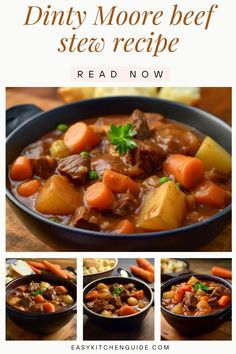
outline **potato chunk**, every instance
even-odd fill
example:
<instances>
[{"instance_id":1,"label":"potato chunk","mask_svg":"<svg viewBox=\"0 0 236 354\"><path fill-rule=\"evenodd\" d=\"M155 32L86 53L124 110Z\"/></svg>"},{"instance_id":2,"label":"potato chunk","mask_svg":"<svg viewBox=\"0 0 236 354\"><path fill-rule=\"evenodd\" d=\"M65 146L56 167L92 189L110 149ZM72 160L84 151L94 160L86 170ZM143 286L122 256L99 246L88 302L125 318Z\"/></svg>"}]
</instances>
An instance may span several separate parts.
<instances>
[{"instance_id":1,"label":"potato chunk","mask_svg":"<svg viewBox=\"0 0 236 354\"><path fill-rule=\"evenodd\" d=\"M164 300L165 299L173 299L175 294L176 293L172 290L169 291L165 292L164 292L162 296Z\"/></svg>"},{"instance_id":2,"label":"potato chunk","mask_svg":"<svg viewBox=\"0 0 236 354\"><path fill-rule=\"evenodd\" d=\"M172 309L171 312L178 314L182 314L182 305L180 304L175 305Z\"/></svg>"},{"instance_id":3,"label":"potato chunk","mask_svg":"<svg viewBox=\"0 0 236 354\"><path fill-rule=\"evenodd\" d=\"M138 226L150 230L166 230L178 227L182 225L186 212L186 207L185 196L175 184L172 180L168 182L163 184L154 190L149 192L146 197L140 211L137 221Z\"/></svg>"},{"instance_id":4,"label":"potato chunk","mask_svg":"<svg viewBox=\"0 0 236 354\"><path fill-rule=\"evenodd\" d=\"M210 170L214 168L219 172L227 174L231 171L231 155L224 149L215 141L211 138L210 137L206 137L202 143L195 156L200 159L203 163L205 170Z\"/></svg>"},{"instance_id":5,"label":"potato chunk","mask_svg":"<svg viewBox=\"0 0 236 354\"><path fill-rule=\"evenodd\" d=\"M58 175L54 175L49 178L41 189L38 195L35 205L36 210L44 214L63 215L67 215L73 213L76 209L76 208L82 204L82 193L69 181L67 177Z\"/></svg>"}]
</instances>

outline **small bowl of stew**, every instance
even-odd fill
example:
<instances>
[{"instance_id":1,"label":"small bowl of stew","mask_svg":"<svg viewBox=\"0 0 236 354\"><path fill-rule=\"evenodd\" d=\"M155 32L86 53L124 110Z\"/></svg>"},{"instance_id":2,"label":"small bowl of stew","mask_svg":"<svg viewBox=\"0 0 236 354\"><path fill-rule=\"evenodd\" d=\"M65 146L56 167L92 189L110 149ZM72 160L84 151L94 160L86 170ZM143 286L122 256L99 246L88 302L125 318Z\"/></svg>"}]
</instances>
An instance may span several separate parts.
<instances>
[{"instance_id":1,"label":"small bowl of stew","mask_svg":"<svg viewBox=\"0 0 236 354\"><path fill-rule=\"evenodd\" d=\"M6 149L7 155L6 162L7 198L14 210L30 230L44 242L56 249L66 251L171 251L189 251L197 248L210 241L226 227L230 220L231 208L231 127L210 114L195 108L168 101L144 97L130 97L109 97L82 101L67 105L45 112L37 111L35 115L24 106L11 108L7 113L7 130L13 122L20 121L27 111L29 119L20 124L15 124L12 132L7 137Z\"/></svg>"},{"instance_id":2,"label":"small bowl of stew","mask_svg":"<svg viewBox=\"0 0 236 354\"><path fill-rule=\"evenodd\" d=\"M167 322L178 331L182 333L192 335L210 332L211 331L217 328L225 321L231 319L232 288L230 283L226 280L212 275L200 274L186 274L169 280L162 285L161 290L161 312Z\"/></svg>"},{"instance_id":3,"label":"small bowl of stew","mask_svg":"<svg viewBox=\"0 0 236 354\"><path fill-rule=\"evenodd\" d=\"M84 311L89 318L95 321L100 325L123 328L120 326L139 326L142 321L145 317L153 304L153 292L149 286L143 282L133 278L129 278L112 276L110 277L101 278L92 282L85 287L83 293L83 299L84 303L83 305Z\"/></svg>"},{"instance_id":4,"label":"small bowl of stew","mask_svg":"<svg viewBox=\"0 0 236 354\"><path fill-rule=\"evenodd\" d=\"M6 312L8 317L18 326L27 331L40 334L46 334L55 332L63 327L72 319L76 312L76 285L69 280L49 274L34 274L32 275L22 276L11 281L6 288Z\"/></svg>"}]
</instances>

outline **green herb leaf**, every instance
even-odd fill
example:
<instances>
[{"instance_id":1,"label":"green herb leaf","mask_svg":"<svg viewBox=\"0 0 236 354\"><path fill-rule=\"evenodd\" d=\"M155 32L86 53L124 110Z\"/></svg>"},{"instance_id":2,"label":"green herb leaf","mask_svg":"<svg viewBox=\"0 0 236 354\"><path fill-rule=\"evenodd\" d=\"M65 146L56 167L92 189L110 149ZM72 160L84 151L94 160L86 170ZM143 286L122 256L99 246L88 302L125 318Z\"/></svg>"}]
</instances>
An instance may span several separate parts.
<instances>
[{"instance_id":1,"label":"green herb leaf","mask_svg":"<svg viewBox=\"0 0 236 354\"><path fill-rule=\"evenodd\" d=\"M59 223L61 221L58 217L54 216L56 217L52 216L50 217L48 217L48 219L54 222Z\"/></svg>"},{"instance_id":2,"label":"green herb leaf","mask_svg":"<svg viewBox=\"0 0 236 354\"><path fill-rule=\"evenodd\" d=\"M113 293L113 295L119 295L121 292L121 288L117 287L118 288L114 288Z\"/></svg>"},{"instance_id":3,"label":"green herb leaf","mask_svg":"<svg viewBox=\"0 0 236 354\"><path fill-rule=\"evenodd\" d=\"M202 290L206 292L210 291L209 290L209 287L201 283L196 283L196 285L195 283L193 287L195 291L196 290Z\"/></svg>"},{"instance_id":4,"label":"green herb leaf","mask_svg":"<svg viewBox=\"0 0 236 354\"><path fill-rule=\"evenodd\" d=\"M181 189L182 188L182 184L178 182L177 181L176 186L177 188Z\"/></svg>"},{"instance_id":5,"label":"green herb leaf","mask_svg":"<svg viewBox=\"0 0 236 354\"><path fill-rule=\"evenodd\" d=\"M159 184L161 185L171 180L169 177L165 176L163 178L162 176L159 180Z\"/></svg>"},{"instance_id":6,"label":"green herb leaf","mask_svg":"<svg viewBox=\"0 0 236 354\"><path fill-rule=\"evenodd\" d=\"M31 296L33 296L42 295L46 289L47 288L40 288L36 290L32 292L31 291Z\"/></svg>"},{"instance_id":7,"label":"green herb leaf","mask_svg":"<svg viewBox=\"0 0 236 354\"><path fill-rule=\"evenodd\" d=\"M133 129L133 128L132 124L128 123L124 125L117 125L111 124L110 129L108 133L108 137L111 143L112 144L116 146L116 152L117 150L120 156L125 153L126 155L130 149L134 149L137 145L133 138L136 134L136 133Z\"/></svg>"}]
</instances>

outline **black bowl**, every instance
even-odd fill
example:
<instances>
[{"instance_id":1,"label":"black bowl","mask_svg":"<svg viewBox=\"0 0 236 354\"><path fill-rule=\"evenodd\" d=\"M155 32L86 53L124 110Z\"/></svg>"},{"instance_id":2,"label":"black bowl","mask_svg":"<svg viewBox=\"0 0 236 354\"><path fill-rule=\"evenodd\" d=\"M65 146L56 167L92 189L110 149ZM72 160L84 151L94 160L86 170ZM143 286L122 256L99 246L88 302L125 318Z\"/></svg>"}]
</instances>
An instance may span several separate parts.
<instances>
[{"instance_id":1,"label":"black bowl","mask_svg":"<svg viewBox=\"0 0 236 354\"><path fill-rule=\"evenodd\" d=\"M36 114L20 125L21 117L25 118L32 114L32 104L27 111L27 106L12 107L7 113L8 130L15 128L8 137L6 143L6 174L8 174L8 165L12 163L25 147L53 129L61 122L70 123L88 118L112 114L129 114L137 108L147 112L158 112L167 117L195 128L204 134L209 135L228 151L231 152L231 129L227 124L208 113L192 107L165 100L143 97L123 96L86 100L67 105L45 112ZM8 187L6 193L11 206L19 217L29 230L45 243L56 249L66 251L163 251L189 251L202 246L217 236L230 222L231 210L230 205L210 218L196 224L166 231L124 235L106 233L74 228L51 221L23 205L11 192ZM35 112L40 112L36 108Z\"/></svg>"},{"instance_id":2,"label":"black bowl","mask_svg":"<svg viewBox=\"0 0 236 354\"><path fill-rule=\"evenodd\" d=\"M231 318L232 307L230 302L228 306L221 310L212 313L207 315L199 316L188 316L176 314L166 309L161 305L161 311L164 317L169 324L177 330L182 333L189 335L193 335L205 333L209 332L217 328L226 320ZM226 280L212 275L200 274L186 274L169 280L162 285L161 290L161 299L163 293L170 290L171 286L188 280L192 275L196 277L200 280L207 280L215 282L224 285L232 291L232 287L230 283Z\"/></svg>"},{"instance_id":3,"label":"black bowl","mask_svg":"<svg viewBox=\"0 0 236 354\"><path fill-rule=\"evenodd\" d=\"M52 284L61 285L65 286L68 290L68 293L72 296L75 301L75 303L69 307L64 309L64 310L52 313L39 313L25 312L18 310L6 303L6 311L7 315L16 325L25 330L31 332L39 334L47 334L52 333L57 331L66 325L73 317L76 312L76 297L77 299L76 285L70 281L66 279L49 274L34 274L17 278L8 283L6 289L6 298L9 293L17 287L21 285L26 284L32 281L39 282L44 281L48 282Z\"/></svg>"},{"instance_id":4,"label":"black bowl","mask_svg":"<svg viewBox=\"0 0 236 354\"><path fill-rule=\"evenodd\" d=\"M149 303L144 309L137 313L132 315L120 317L106 317L96 313L87 308L84 301L83 307L85 312L90 319L96 322L99 326L103 326L111 328L118 328L122 329L125 327L135 326L138 327L141 323L147 314L150 308L153 304L153 298L154 298L152 289L145 283L140 280L131 277L128 278L120 276L113 276L101 278L91 282L84 288L83 293L83 299L85 299L86 294L91 290L96 287L97 284L102 283L109 284L117 282L117 283L124 284L133 283L137 286L139 290L143 290L146 296L149 301Z\"/></svg>"},{"instance_id":5,"label":"black bowl","mask_svg":"<svg viewBox=\"0 0 236 354\"><path fill-rule=\"evenodd\" d=\"M179 260L183 262L184 264L185 262L186 267L183 271L167 273L161 273L161 281L164 282L175 277L177 277L181 275L188 274L191 272L189 268L189 264L185 259L175 258L171 258L174 259Z\"/></svg>"}]
</instances>

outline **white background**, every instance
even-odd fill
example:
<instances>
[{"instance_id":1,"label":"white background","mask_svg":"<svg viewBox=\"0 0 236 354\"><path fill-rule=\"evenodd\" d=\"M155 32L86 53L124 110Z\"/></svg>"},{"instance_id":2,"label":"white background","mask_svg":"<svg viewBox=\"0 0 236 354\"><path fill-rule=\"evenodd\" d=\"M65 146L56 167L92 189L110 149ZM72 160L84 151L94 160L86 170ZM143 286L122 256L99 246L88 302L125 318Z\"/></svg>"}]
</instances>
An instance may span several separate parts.
<instances>
[{"instance_id":1,"label":"white background","mask_svg":"<svg viewBox=\"0 0 236 354\"><path fill-rule=\"evenodd\" d=\"M236 8L234 0L214 1L203 0L193 1L153 1L149 0L141 1L101 1L89 0L85 1L53 0L44 1L32 0L10 0L1 2L0 17L1 32L0 101L1 126L0 133L0 150L4 152L5 128L5 86L72 86L70 74L72 66L104 66L108 65L119 66L145 66L170 67L170 81L164 84L168 86L232 86L234 94L235 82L235 20ZM31 5L46 7L49 3L57 10L66 9L71 6L81 10L87 10L92 18L97 5L103 5L105 9L115 4L122 10L134 9L147 10L164 10L166 20L172 4L177 4L184 10L208 10L211 4L217 3L219 7L213 15L212 21L207 32L202 28L191 27L168 28L163 20L163 25L154 28L150 26L133 28L129 26L118 28L114 26L95 28L89 21L78 30L78 35L82 37L99 36L110 38L115 36L118 32L124 36L139 36L150 33L153 29L157 34L162 33L168 37L180 36L178 50L174 53L165 53L154 59L150 54L119 54L114 55L108 50L100 54L58 53L57 49L60 38L71 34L71 29L64 26L56 27L38 25L34 26L22 26L26 16L26 6ZM59 354L71 352L70 347L71 342L18 342L14 341L5 342L5 309L4 300L5 274L4 257L20 257L33 256L25 254L5 254L5 219L4 188L0 188L1 206L1 254L0 271L1 277L0 336L2 352L13 353L24 350L39 354L43 351L55 350ZM169 353L182 353L190 350L194 353L215 351L215 353L233 353L233 346L236 340L233 332L233 342L197 342L191 341L179 342L164 342L170 345ZM156 340L159 341L160 326L159 295L156 291ZM218 254L196 253L188 253L187 257L231 257L231 253ZM78 342L82 339L82 310L79 306L78 315ZM52 253L49 257L70 257L87 255ZM4 157L1 161L1 185L5 186L4 175ZM82 275L80 270L80 280L78 286L81 301L82 283ZM109 256L124 257L130 255L117 253ZM37 253L35 257L46 256L50 255ZM175 253L175 257L182 256L187 254ZM235 139L233 139L233 151L235 148ZM154 256L146 253L142 256ZM89 82L89 86L97 83ZM161 256L171 256L170 253ZM235 332L235 324L233 320L233 327ZM233 218L233 232L235 227ZM232 177L235 181L235 172Z\"/></svg>"}]
</instances>

